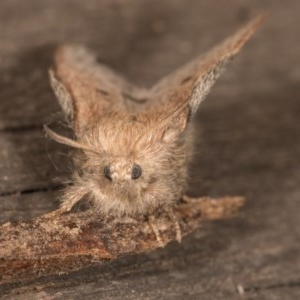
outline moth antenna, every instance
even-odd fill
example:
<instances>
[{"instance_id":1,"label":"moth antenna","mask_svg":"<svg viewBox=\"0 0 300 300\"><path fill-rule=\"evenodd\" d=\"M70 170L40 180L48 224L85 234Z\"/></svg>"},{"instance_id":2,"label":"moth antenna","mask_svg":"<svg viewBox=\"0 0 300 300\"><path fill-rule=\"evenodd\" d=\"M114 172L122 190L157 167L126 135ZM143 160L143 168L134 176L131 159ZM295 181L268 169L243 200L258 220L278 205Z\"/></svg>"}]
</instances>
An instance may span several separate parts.
<instances>
[{"instance_id":1,"label":"moth antenna","mask_svg":"<svg viewBox=\"0 0 300 300\"><path fill-rule=\"evenodd\" d=\"M198 58L185 66L184 72L178 70L164 79L154 86L154 92L158 87L158 90L162 89L165 85L170 84L175 86L175 90L171 91L171 97L182 99L184 99L173 111L157 123L150 127L142 135L137 138L136 143L138 143L142 137L148 134L152 130L161 126L163 126L170 121L170 119L178 115L189 105L191 111L187 114L187 118L194 115L200 103L202 102L209 92L212 86L224 69L229 60L235 56L254 33L267 16L267 13L263 13L234 34L215 47L204 56ZM184 78L188 75L187 79L191 81L186 87L180 87L180 84L186 80ZM170 97L167 92L166 97ZM176 88L178 84L180 88Z\"/></svg>"},{"instance_id":2,"label":"moth antenna","mask_svg":"<svg viewBox=\"0 0 300 300\"><path fill-rule=\"evenodd\" d=\"M154 128L159 126L163 123L167 121L173 117L174 117L181 113L184 108L189 104L189 101L192 95L192 90L190 94L183 102L182 102L168 115L159 122Z\"/></svg>"},{"instance_id":3,"label":"moth antenna","mask_svg":"<svg viewBox=\"0 0 300 300\"><path fill-rule=\"evenodd\" d=\"M78 142L68 138L60 135L51 130L48 126L44 125L43 127L46 132L52 139L61 144L64 144L74 148L90 151L94 152L98 152Z\"/></svg>"},{"instance_id":4,"label":"moth antenna","mask_svg":"<svg viewBox=\"0 0 300 300\"><path fill-rule=\"evenodd\" d=\"M166 124L168 120L169 121L170 118L174 117L182 112L182 111L189 103L190 98L192 94L192 91L189 96L175 108L172 112L162 119L156 124L148 128L146 132L142 133L137 139L134 144L135 147L136 145L141 139L143 137L147 134L152 130L154 130L154 129L164 125L165 122Z\"/></svg>"}]
</instances>

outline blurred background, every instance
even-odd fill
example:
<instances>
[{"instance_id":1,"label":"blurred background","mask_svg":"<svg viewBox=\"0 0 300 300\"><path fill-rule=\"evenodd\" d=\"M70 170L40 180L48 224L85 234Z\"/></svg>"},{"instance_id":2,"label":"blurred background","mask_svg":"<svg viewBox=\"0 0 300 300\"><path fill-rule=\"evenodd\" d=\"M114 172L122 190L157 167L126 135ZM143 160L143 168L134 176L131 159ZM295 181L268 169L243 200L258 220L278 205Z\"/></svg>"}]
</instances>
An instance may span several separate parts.
<instances>
[{"instance_id":1,"label":"blurred background","mask_svg":"<svg viewBox=\"0 0 300 300\"><path fill-rule=\"evenodd\" d=\"M82 43L98 53L99 61L107 64L140 85L148 86L191 59L208 50L265 9L270 13L265 23L228 68L199 110L196 119L196 137L195 158L191 167L189 193L194 196L244 195L247 199L246 206L237 218L208 225L184 240L182 244L174 244L152 253L122 259L104 267L96 267L59 277L0 287L9 299L39 299L50 294L56 299L80 299L123 299L200 299L234 299L242 289L245 299L300 299L300 220L299 216L300 200L300 124L299 120L300 70L300 2L296 0L285 1L275 0L221 0L217 1L201 0L59 0L2 0L0 6L0 223L13 219L30 218L54 209L59 205L55 197L62 180L71 170L66 148L46 139L41 125L52 120L60 109L50 88L47 71L51 64L53 51L57 45L64 43ZM37 285L41 286L40 290L33 289Z\"/></svg>"}]
</instances>

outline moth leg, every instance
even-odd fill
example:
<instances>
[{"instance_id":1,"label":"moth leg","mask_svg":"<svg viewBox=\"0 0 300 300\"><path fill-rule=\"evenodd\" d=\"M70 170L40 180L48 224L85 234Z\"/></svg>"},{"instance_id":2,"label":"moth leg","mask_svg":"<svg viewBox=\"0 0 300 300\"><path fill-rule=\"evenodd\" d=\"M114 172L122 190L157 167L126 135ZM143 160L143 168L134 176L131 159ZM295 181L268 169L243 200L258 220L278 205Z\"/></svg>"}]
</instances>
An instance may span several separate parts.
<instances>
[{"instance_id":1,"label":"moth leg","mask_svg":"<svg viewBox=\"0 0 300 300\"><path fill-rule=\"evenodd\" d=\"M183 195L182 197L182 201L185 203L189 203L193 202L193 201L195 198L190 197L186 195Z\"/></svg>"},{"instance_id":2,"label":"moth leg","mask_svg":"<svg viewBox=\"0 0 300 300\"><path fill-rule=\"evenodd\" d=\"M180 226L178 221L177 218L174 222L176 235L176 241L180 243L182 239L182 234Z\"/></svg>"},{"instance_id":3,"label":"moth leg","mask_svg":"<svg viewBox=\"0 0 300 300\"><path fill-rule=\"evenodd\" d=\"M173 222L175 228L176 240L176 241L180 243L182 239L182 234L181 230L180 225L174 211L173 207L170 207L168 210L168 212L172 222Z\"/></svg>"},{"instance_id":4,"label":"moth leg","mask_svg":"<svg viewBox=\"0 0 300 300\"><path fill-rule=\"evenodd\" d=\"M153 215L149 215L148 218L148 223L150 227L154 234L155 234L156 238L157 241L160 246L160 247L164 247L165 245L162 240L159 230L157 226L155 216Z\"/></svg>"},{"instance_id":5,"label":"moth leg","mask_svg":"<svg viewBox=\"0 0 300 300\"><path fill-rule=\"evenodd\" d=\"M74 185L76 186L72 186L66 189L62 198L62 203L59 209L61 213L62 212L69 212L77 202L78 202L85 196L90 192L87 189L80 186L78 186Z\"/></svg>"}]
</instances>

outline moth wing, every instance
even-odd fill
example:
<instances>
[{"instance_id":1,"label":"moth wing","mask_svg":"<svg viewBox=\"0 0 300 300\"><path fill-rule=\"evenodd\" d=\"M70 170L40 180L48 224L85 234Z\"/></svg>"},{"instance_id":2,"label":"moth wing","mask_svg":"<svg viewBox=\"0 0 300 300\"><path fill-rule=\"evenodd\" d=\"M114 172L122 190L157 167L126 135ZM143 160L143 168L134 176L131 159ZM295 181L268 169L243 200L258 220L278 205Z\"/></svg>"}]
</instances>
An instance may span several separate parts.
<instances>
[{"instance_id":1,"label":"moth wing","mask_svg":"<svg viewBox=\"0 0 300 300\"><path fill-rule=\"evenodd\" d=\"M177 70L161 80L151 89L151 102L158 104L167 105L168 108L175 107L188 100L191 115L194 115L199 105L204 99L230 59L234 57L255 32L265 18L265 15L261 15L250 22L244 27L207 53L195 59ZM189 110L184 110L187 115Z\"/></svg>"},{"instance_id":2,"label":"moth wing","mask_svg":"<svg viewBox=\"0 0 300 300\"><path fill-rule=\"evenodd\" d=\"M93 53L81 46L69 45L65 45L57 49L54 59L54 66L50 71L50 77L52 86L60 104L67 118L71 123L76 134L78 134L94 124L106 113L110 110L129 110L131 109L126 101L131 94L142 94L143 90L126 81L123 77L104 65L97 63L96 58Z\"/></svg>"}]
</instances>

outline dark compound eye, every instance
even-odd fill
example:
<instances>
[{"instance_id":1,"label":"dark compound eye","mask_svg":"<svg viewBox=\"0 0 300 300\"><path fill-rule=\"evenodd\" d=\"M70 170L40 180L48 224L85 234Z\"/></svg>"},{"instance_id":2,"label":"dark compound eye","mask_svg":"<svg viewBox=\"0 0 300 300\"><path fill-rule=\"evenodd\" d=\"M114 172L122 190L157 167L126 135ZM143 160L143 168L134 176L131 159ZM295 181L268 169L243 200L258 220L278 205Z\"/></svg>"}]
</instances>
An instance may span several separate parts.
<instances>
[{"instance_id":1,"label":"dark compound eye","mask_svg":"<svg viewBox=\"0 0 300 300\"><path fill-rule=\"evenodd\" d=\"M109 166L105 166L103 170L104 175L107 179L112 180L111 175L111 174Z\"/></svg>"},{"instance_id":2,"label":"dark compound eye","mask_svg":"<svg viewBox=\"0 0 300 300\"><path fill-rule=\"evenodd\" d=\"M134 164L133 168L132 169L131 178L134 179L134 180L139 178L142 174L142 169L138 164Z\"/></svg>"}]
</instances>

